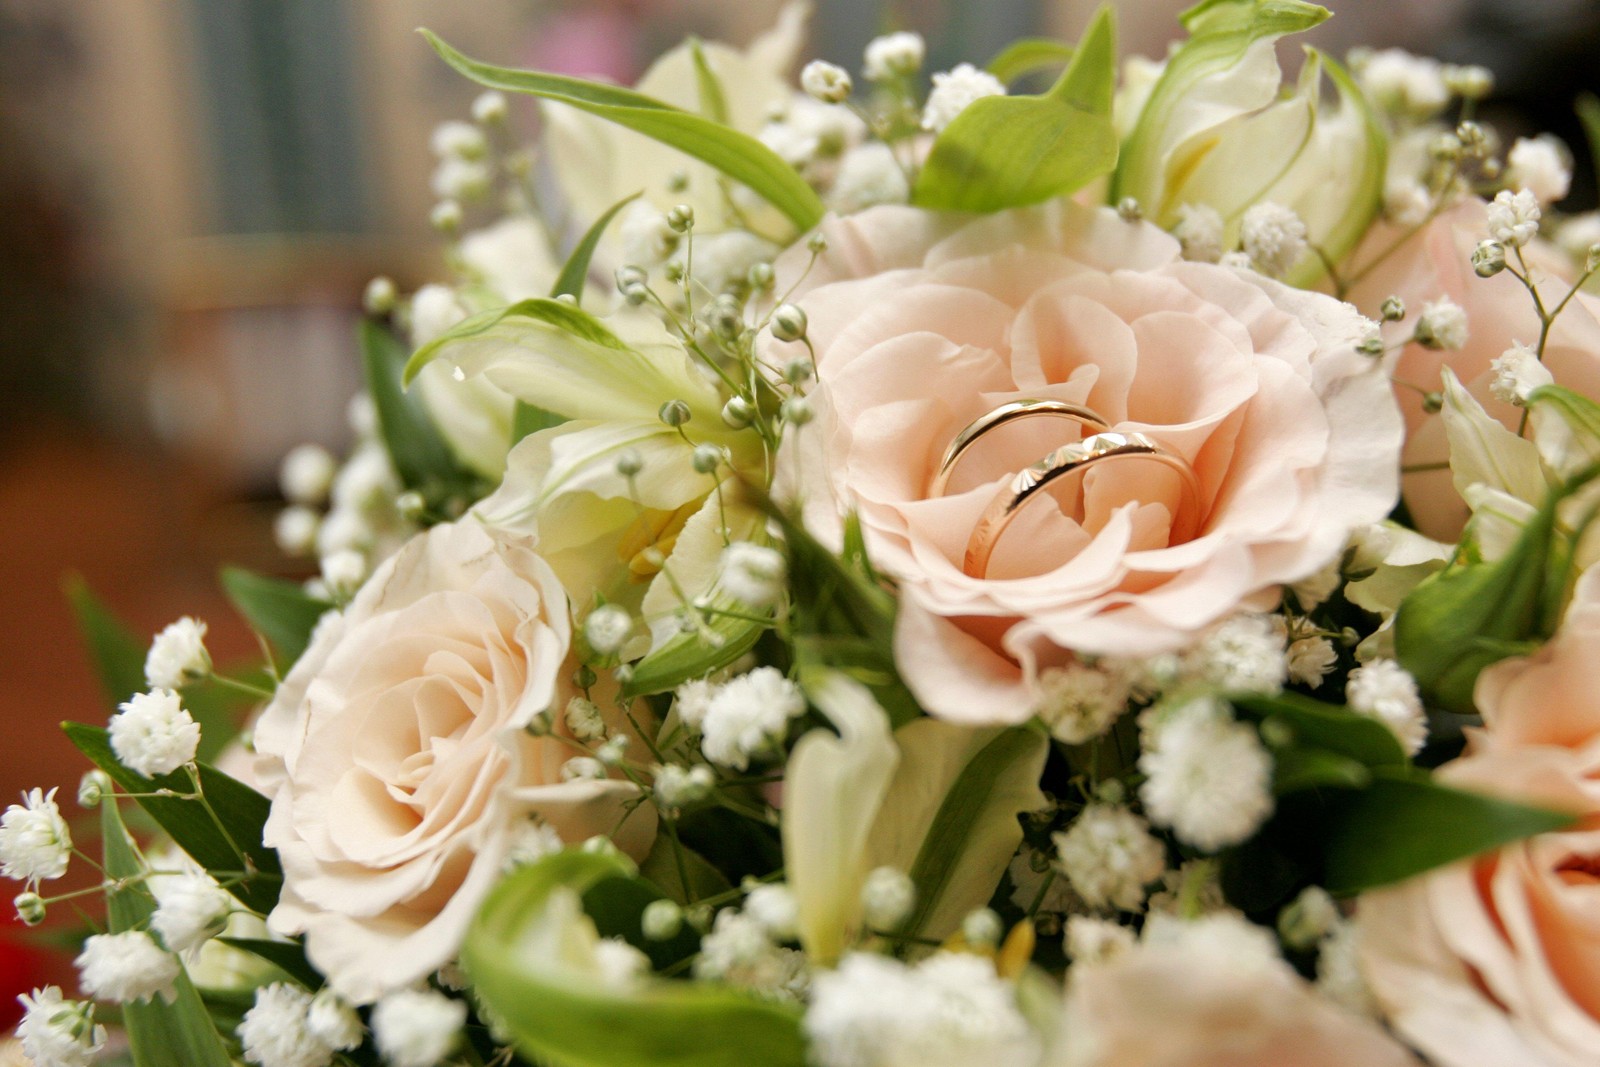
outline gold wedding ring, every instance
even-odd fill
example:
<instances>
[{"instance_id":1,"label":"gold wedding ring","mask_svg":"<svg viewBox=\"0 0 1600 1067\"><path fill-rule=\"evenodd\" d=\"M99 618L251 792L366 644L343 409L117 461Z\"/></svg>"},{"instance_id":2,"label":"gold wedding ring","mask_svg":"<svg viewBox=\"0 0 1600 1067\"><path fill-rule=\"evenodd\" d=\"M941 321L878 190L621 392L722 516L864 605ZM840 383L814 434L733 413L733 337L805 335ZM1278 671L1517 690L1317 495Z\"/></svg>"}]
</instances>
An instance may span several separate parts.
<instances>
[{"instance_id":1,"label":"gold wedding ring","mask_svg":"<svg viewBox=\"0 0 1600 1067\"><path fill-rule=\"evenodd\" d=\"M968 576L985 578L996 545L1018 512L1026 503L1058 479L1112 459L1137 458L1160 463L1179 475L1184 496L1173 516L1169 542L1180 543L1192 539L1198 527L1200 488L1192 466L1182 457L1164 448L1142 433L1100 432L1076 442L1061 446L1037 462L1017 473L996 495L976 523L967 545L963 569Z\"/></svg>"},{"instance_id":2,"label":"gold wedding ring","mask_svg":"<svg viewBox=\"0 0 1600 1067\"><path fill-rule=\"evenodd\" d=\"M1042 399L1023 399L999 406L975 420L958 433L947 446L930 487L930 496L942 496L946 494L949 481L955 469L972 445L982 436L1010 423L1040 416L1062 418L1078 423L1086 433L1098 433L1109 429L1109 423L1099 414L1087 407L1062 401Z\"/></svg>"}]
</instances>

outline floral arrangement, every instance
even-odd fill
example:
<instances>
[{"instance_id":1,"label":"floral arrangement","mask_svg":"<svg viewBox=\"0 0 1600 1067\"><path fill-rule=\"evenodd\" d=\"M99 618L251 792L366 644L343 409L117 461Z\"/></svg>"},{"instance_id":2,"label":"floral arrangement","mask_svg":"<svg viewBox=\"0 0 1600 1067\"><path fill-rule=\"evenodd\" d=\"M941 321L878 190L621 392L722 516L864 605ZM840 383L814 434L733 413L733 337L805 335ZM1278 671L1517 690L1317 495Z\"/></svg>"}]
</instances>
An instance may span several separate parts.
<instances>
[{"instance_id":1,"label":"floral arrangement","mask_svg":"<svg viewBox=\"0 0 1600 1067\"><path fill-rule=\"evenodd\" d=\"M78 957L83 1000L50 986L25 997L19 1052L38 1067L79 1067L124 1048L139 1067L495 1064L829 1067L1406 1064L1579 1066L1600 1052L1600 570L1594 570L1600 467L1600 216L1561 216L1572 156L1554 137L1503 140L1473 117L1490 75L1390 50L1335 59L1309 49L1297 82L1284 86L1275 45L1329 16L1300 0L1204 0L1165 61L1119 60L1109 10L1073 45L1035 39L923 80L924 42L908 32L873 40L859 76L817 60L790 82L805 13L796 6L746 51L693 40L659 60L636 90L479 63L428 37L445 62L486 88L466 120L435 132L437 211L455 278L403 298L382 278L368 288L356 449L342 462L308 445L285 459L279 541L321 566L306 586L229 570L223 584L262 637L261 664L214 666L197 620L174 622L146 650L83 590L74 595L118 710L107 727L66 727L94 766L76 800L100 815L103 857L77 851L57 794L32 791L0 821L0 860L30 924L65 904L48 887L73 863L95 865L107 906ZM506 93L539 99L543 136L532 150L512 138ZM243 736L226 727L241 700L253 709Z\"/></svg>"}]
</instances>

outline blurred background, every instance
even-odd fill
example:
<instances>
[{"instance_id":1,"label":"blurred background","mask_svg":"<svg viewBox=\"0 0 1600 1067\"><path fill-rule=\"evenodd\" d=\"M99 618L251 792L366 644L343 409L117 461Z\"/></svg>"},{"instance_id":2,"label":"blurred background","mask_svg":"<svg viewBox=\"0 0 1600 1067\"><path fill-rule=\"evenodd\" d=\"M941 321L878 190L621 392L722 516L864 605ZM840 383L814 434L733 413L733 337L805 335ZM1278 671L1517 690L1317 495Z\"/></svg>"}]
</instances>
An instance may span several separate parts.
<instances>
[{"instance_id":1,"label":"blurred background","mask_svg":"<svg viewBox=\"0 0 1600 1067\"><path fill-rule=\"evenodd\" d=\"M61 719L102 722L109 712L90 672L61 589L74 573L145 637L183 613L207 619L218 659L249 654L255 644L215 591L215 570L225 562L297 577L271 543L277 460L293 444L314 440L338 451L346 442L345 405L360 383L353 334L365 281L385 272L406 291L444 272L429 222L429 133L439 121L464 117L477 90L445 68L412 30L425 24L469 54L498 62L631 81L654 56L689 33L743 44L774 20L774 0L0 0L0 719L10 727L0 748L0 807L28 786L60 786L69 798L85 765L58 732ZM1394 45L1495 69L1499 86L1491 117L1509 133L1553 128L1583 153L1569 103L1595 80L1600 14L1591 0L1331 0L1337 16L1308 37L1338 55L1353 44ZM918 29L929 39L929 69L988 59L1012 38L1039 33L1075 39L1098 0L816 0L810 52L856 69L865 42L885 29ZM1160 56L1177 29L1178 0L1119 0L1124 52ZM19 947L18 929L0 920L0 988L61 975L61 962ZM531 135L535 110L520 105L512 120ZM1592 184L1581 179L1573 200L1592 200Z\"/></svg>"}]
</instances>

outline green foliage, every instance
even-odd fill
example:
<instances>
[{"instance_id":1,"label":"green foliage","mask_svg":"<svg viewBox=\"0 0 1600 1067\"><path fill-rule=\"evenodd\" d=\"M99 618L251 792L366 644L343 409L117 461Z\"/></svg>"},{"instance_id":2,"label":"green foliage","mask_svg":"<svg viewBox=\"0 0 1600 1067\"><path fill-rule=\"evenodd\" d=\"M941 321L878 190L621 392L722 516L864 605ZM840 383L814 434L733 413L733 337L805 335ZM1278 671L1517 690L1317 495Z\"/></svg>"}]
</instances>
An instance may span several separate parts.
<instances>
[{"instance_id":1,"label":"green foliage","mask_svg":"<svg viewBox=\"0 0 1600 1067\"><path fill-rule=\"evenodd\" d=\"M1072 59L1075 49L1064 42L1046 38L1024 38L1013 42L993 58L987 65L987 70L999 80L1008 85L1029 75L1066 66Z\"/></svg>"},{"instance_id":2,"label":"green foliage","mask_svg":"<svg viewBox=\"0 0 1600 1067\"><path fill-rule=\"evenodd\" d=\"M585 966L595 932L582 928L588 920L573 914L569 903L574 893L589 901L602 883L633 878L634 866L622 857L568 850L508 875L491 893L468 932L462 954L463 964L483 1005L502 1024L524 1056L559 1067L804 1067L805 1055L797 1008L768 1002L725 987L647 979L623 988L611 987Z\"/></svg>"},{"instance_id":3,"label":"green foliage","mask_svg":"<svg viewBox=\"0 0 1600 1067\"><path fill-rule=\"evenodd\" d=\"M486 87L532 95L576 108L671 146L710 166L762 196L801 231L811 229L822 217L825 211L818 196L793 168L759 141L710 118L687 112L629 89L562 76L492 66L469 59L425 29L422 34L449 65L468 78Z\"/></svg>"},{"instance_id":4,"label":"green foliage","mask_svg":"<svg viewBox=\"0 0 1600 1067\"><path fill-rule=\"evenodd\" d=\"M1325 888L1338 895L1352 894L1401 880L1535 834L1559 830L1575 822L1573 816L1466 792L1436 783L1422 772L1377 770L1369 787L1340 793L1328 806L1324 848Z\"/></svg>"},{"instance_id":5,"label":"green foliage","mask_svg":"<svg viewBox=\"0 0 1600 1067\"><path fill-rule=\"evenodd\" d=\"M705 620L705 631L697 628L680 632L637 662L622 688L623 697L632 697L667 691L691 679L703 677L734 662L753 648L766 628L734 615L722 614L712 611ZM726 609L738 608L737 604L729 601L712 606ZM716 636L708 639L708 632Z\"/></svg>"},{"instance_id":6,"label":"green foliage","mask_svg":"<svg viewBox=\"0 0 1600 1067\"><path fill-rule=\"evenodd\" d=\"M254 628L276 648L280 656L279 671L285 673L304 652L317 622L333 604L311 596L299 583L255 574L239 567L225 567L220 574L221 584L236 608Z\"/></svg>"},{"instance_id":7,"label":"green foliage","mask_svg":"<svg viewBox=\"0 0 1600 1067\"><path fill-rule=\"evenodd\" d=\"M170 1005L158 997L148 1001L123 1004L122 1023L135 1067L230 1067L231 1062L209 1013L185 971L175 983L176 998ZM118 881L107 894L108 928L113 934L146 928L155 902L139 878L145 867L121 820L116 803L107 800L100 809L106 874L113 880L131 879L128 885Z\"/></svg>"},{"instance_id":8,"label":"green foliage","mask_svg":"<svg viewBox=\"0 0 1600 1067\"><path fill-rule=\"evenodd\" d=\"M1100 10L1055 86L1040 96L990 96L971 103L940 133L916 181L911 202L922 207L955 211L992 212L1037 203L1074 192L1115 167L1119 146L1110 116L1115 85L1116 50L1114 17L1109 6Z\"/></svg>"},{"instance_id":9,"label":"green foliage","mask_svg":"<svg viewBox=\"0 0 1600 1067\"><path fill-rule=\"evenodd\" d=\"M1554 631L1571 579L1572 547L1557 525L1559 505L1600 473L1592 467L1552 490L1503 557L1495 561L1461 560L1424 580L1400 605L1394 624L1397 659L1417 680L1425 696L1438 707L1461 712L1473 711L1473 687L1482 669L1548 638Z\"/></svg>"},{"instance_id":10,"label":"green foliage","mask_svg":"<svg viewBox=\"0 0 1600 1067\"><path fill-rule=\"evenodd\" d=\"M838 670L868 686L895 728L922 714L899 675L893 656L895 600L877 581L867 561L856 516L845 518L846 557L840 558L814 538L801 523L768 500L760 505L782 532L782 546L787 556L791 598L790 635L798 666Z\"/></svg>"},{"instance_id":11,"label":"green foliage","mask_svg":"<svg viewBox=\"0 0 1600 1067\"><path fill-rule=\"evenodd\" d=\"M426 411L420 398L406 393L404 386L415 372L407 364L405 350L388 330L372 320L363 320L359 333L367 386L375 406L381 437L402 484L431 498L470 481Z\"/></svg>"},{"instance_id":12,"label":"green foliage","mask_svg":"<svg viewBox=\"0 0 1600 1067\"><path fill-rule=\"evenodd\" d=\"M1293 692L1285 692L1275 695L1249 694L1229 698L1244 717L1286 728L1293 739L1286 749L1330 754L1367 768L1404 768L1407 764L1405 752L1392 730L1375 719L1357 714L1342 706L1327 704ZM1281 748L1275 758L1281 760L1283 752Z\"/></svg>"},{"instance_id":13,"label":"green foliage","mask_svg":"<svg viewBox=\"0 0 1600 1067\"><path fill-rule=\"evenodd\" d=\"M137 802L184 851L226 885L230 892L249 908L265 914L275 905L281 883L281 869L275 852L261 844L263 830L271 804L265 796L205 763L198 764L200 796L193 796L197 785L185 769L154 778L138 775L117 761L105 729L67 722L62 728L78 749L128 793L140 794Z\"/></svg>"},{"instance_id":14,"label":"green foliage","mask_svg":"<svg viewBox=\"0 0 1600 1067\"><path fill-rule=\"evenodd\" d=\"M287 976L305 988L314 991L321 988L324 979L307 960L301 943L297 940L282 941L252 938L218 937L218 941L241 951L249 953L278 968Z\"/></svg>"},{"instance_id":15,"label":"green foliage","mask_svg":"<svg viewBox=\"0 0 1600 1067\"><path fill-rule=\"evenodd\" d=\"M550 298L531 298L508 306L483 312L467 318L412 354L404 369L403 384L408 386L423 367L433 360L447 344L485 335L507 320L525 318L551 326L582 341L618 352L630 352L629 347L594 316L573 305Z\"/></svg>"}]
</instances>

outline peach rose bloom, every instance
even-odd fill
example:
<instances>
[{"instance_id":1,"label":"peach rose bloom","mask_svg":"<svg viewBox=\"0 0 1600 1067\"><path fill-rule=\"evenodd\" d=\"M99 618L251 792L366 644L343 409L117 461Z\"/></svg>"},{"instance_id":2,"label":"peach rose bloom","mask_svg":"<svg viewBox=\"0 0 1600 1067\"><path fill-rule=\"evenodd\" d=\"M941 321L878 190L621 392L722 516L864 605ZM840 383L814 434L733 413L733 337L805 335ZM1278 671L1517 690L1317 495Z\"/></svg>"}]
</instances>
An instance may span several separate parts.
<instances>
[{"instance_id":1,"label":"peach rose bloom","mask_svg":"<svg viewBox=\"0 0 1600 1067\"><path fill-rule=\"evenodd\" d=\"M1317 993L1282 960L1218 944L1205 951L1185 941L1205 938L1200 931L1174 943L1144 943L1105 963L1075 966L1069 973L1067 1008L1061 1029L1065 1048L1046 1062L1049 1067L1419 1067L1419 1061L1378 1026Z\"/></svg>"},{"instance_id":2,"label":"peach rose bloom","mask_svg":"<svg viewBox=\"0 0 1600 1067\"><path fill-rule=\"evenodd\" d=\"M1404 239L1405 229L1383 222L1375 224L1342 269L1348 277L1364 272L1346 297L1363 312L1376 318L1385 299L1394 294L1406 305L1406 319L1383 325L1384 339L1392 345L1409 339L1425 303L1447 296L1467 313L1470 337L1459 351L1438 351L1406 343L1393 364L1395 392L1406 420L1407 440L1404 462L1407 467L1445 463L1449 456L1443 420L1423 410L1423 392L1442 389L1441 369L1448 366L1489 413L1513 431L1520 425L1523 410L1494 398L1489 389L1495 375L1490 364L1516 341L1534 347L1539 337L1539 320L1528 290L1507 271L1485 280L1474 273L1469 258L1477 244L1488 237L1484 201L1472 196L1444 212L1382 259L1382 253ZM1546 347L1545 362L1558 383L1590 397L1600 397L1600 300L1580 292L1557 319ZM1455 540L1469 512L1455 490L1449 469L1413 472L1404 479L1404 497L1420 532L1437 539ZM1547 307L1554 307L1567 292L1573 274L1569 260L1554 247L1537 240L1522 249Z\"/></svg>"},{"instance_id":3,"label":"peach rose bloom","mask_svg":"<svg viewBox=\"0 0 1600 1067\"><path fill-rule=\"evenodd\" d=\"M327 616L257 724L258 773L273 800L264 842L278 850L284 870L283 893L268 922L277 933L305 933L308 957L342 996L361 1004L421 979L453 959L478 904L501 874L518 836L537 816L571 843L610 832L620 847L637 857L648 849L656 827L645 807L625 818L624 805L638 794L630 783L609 779L562 782L560 767L578 751L557 737L534 737L524 729L547 708L561 729L572 664L568 599L554 575L526 540L497 538L472 519L423 532L382 565L341 614Z\"/></svg>"},{"instance_id":4,"label":"peach rose bloom","mask_svg":"<svg viewBox=\"0 0 1600 1067\"><path fill-rule=\"evenodd\" d=\"M1522 801L1580 813L1580 820L1566 830L1542 834L1362 898L1359 911L1363 963L1374 992L1398 1031L1443 1067L1590 1067L1600 1061L1600 572L1588 572L1558 636L1531 657L1506 660L1483 671L1474 694L1487 728L1473 738L1469 754L1439 770L1444 781Z\"/></svg>"},{"instance_id":5,"label":"peach rose bloom","mask_svg":"<svg viewBox=\"0 0 1600 1067\"><path fill-rule=\"evenodd\" d=\"M788 434L779 456L778 494L800 500L808 528L837 545L841 513L857 510L874 564L902 583L895 651L906 679L929 712L965 722L1021 722L1034 710L1033 681L1041 669L1067 662L1074 652L1138 656L1174 650L1233 611L1273 607L1281 585L1315 571L1340 549L1351 527L1383 518L1396 499L1402 423L1380 366L1354 348L1370 327L1349 305L1228 267L1182 262L1176 241L1150 224L1123 222L1113 211L1060 202L973 220L894 206L823 223L829 247L792 299L807 312L818 377L809 394L816 421ZM1115 460L1064 481L1082 483L1082 497L1062 491L1060 508L1031 502L1000 541L986 577L965 575L961 565L973 526L1009 476L1078 435L1076 425L1036 418L980 439L942 497L929 488L945 448L958 431L997 406L1027 397L1086 404L1118 430L1144 432L1194 466L1201 499L1187 506L1177 477L1151 461ZM802 247L779 262L779 290L797 277L809 258ZM1185 505L1199 533L1185 543L1170 543L1174 518ZM781 367L795 350L766 339L762 356Z\"/></svg>"}]
</instances>

